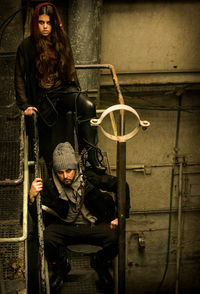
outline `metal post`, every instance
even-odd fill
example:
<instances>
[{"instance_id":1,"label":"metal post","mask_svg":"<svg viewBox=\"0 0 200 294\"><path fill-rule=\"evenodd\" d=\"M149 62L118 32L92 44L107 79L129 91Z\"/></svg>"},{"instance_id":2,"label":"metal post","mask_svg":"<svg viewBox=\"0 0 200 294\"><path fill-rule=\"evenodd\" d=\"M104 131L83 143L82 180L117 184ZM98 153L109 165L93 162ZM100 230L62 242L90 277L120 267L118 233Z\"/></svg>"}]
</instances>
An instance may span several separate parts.
<instances>
[{"instance_id":1,"label":"metal post","mask_svg":"<svg viewBox=\"0 0 200 294\"><path fill-rule=\"evenodd\" d=\"M176 278L175 293L177 294L179 293L179 289L180 269L181 249L181 244L182 234L181 229L182 231L182 184L183 168L183 164L181 161L179 164L179 176L178 195L178 222L177 241L177 247L176 266ZM177 128L176 132L175 151L176 156L175 159L177 163L180 161L179 154L179 143L180 129L181 113L180 109L179 109L177 115ZM182 104L182 95L180 95L179 98L178 104L179 108L180 108Z\"/></svg>"},{"instance_id":2,"label":"metal post","mask_svg":"<svg viewBox=\"0 0 200 294\"><path fill-rule=\"evenodd\" d=\"M118 264L118 294L123 294L127 292L125 290L126 288L125 262L126 258L125 257L125 236L125 222L126 214L125 216L126 206L126 196L125 198L126 193L125 188L126 190L126 142L119 142L118 140L117 145L117 166L118 188L118 218L119 224L118 228L119 232L118 237L119 238L118 243L119 247Z\"/></svg>"},{"instance_id":3,"label":"metal post","mask_svg":"<svg viewBox=\"0 0 200 294\"><path fill-rule=\"evenodd\" d=\"M176 282L175 293L177 294L179 293L179 289L180 271L181 254L182 232L182 186L183 168L183 163L181 162L179 166L179 177L178 196L178 224L177 243L177 247L176 266Z\"/></svg>"},{"instance_id":4,"label":"metal post","mask_svg":"<svg viewBox=\"0 0 200 294\"><path fill-rule=\"evenodd\" d=\"M118 239L119 237L118 244L119 248L118 263L118 294L122 294L126 293L125 289L126 289L126 269L125 260L126 262L125 253L126 250L125 245L125 240L126 236L125 232L125 228L126 222L125 224L126 213L125 215L126 209L126 190L125 192L126 186L126 142L118 140L117 143L117 167L118 189L117 188L118 195L118 218L119 226ZM123 136L125 132L125 120L124 116L125 116L124 110L120 110L119 127L119 132L120 136Z\"/></svg>"}]
</instances>

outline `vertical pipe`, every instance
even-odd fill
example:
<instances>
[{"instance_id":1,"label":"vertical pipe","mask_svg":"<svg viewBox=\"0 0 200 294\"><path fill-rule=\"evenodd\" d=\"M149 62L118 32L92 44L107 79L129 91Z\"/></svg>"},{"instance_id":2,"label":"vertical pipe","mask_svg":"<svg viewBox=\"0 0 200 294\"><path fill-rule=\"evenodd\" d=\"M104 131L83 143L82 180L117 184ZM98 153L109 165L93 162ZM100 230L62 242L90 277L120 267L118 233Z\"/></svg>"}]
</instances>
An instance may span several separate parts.
<instances>
[{"instance_id":1,"label":"vertical pipe","mask_svg":"<svg viewBox=\"0 0 200 294\"><path fill-rule=\"evenodd\" d=\"M181 250L182 231L182 186L183 168L183 163L181 162L179 166L179 176L178 195L178 223L177 242L177 247L176 266L176 284L175 293L178 294L179 292L179 288L180 270Z\"/></svg>"},{"instance_id":2,"label":"vertical pipe","mask_svg":"<svg viewBox=\"0 0 200 294\"><path fill-rule=\"evenodd\" d=\"M179 141L179 137L180 127L181 111L182 110L178 109L177 118L176 136L175 141L175 145L174 149L175 153L175 158L176 156L175 160L177 160L178 154L179 148L178 150L179 144L178 145ZM179 96L178 107L180 108L182 104L182 96Z\"/></svg>"},{"instance_id":3,"label":"vertical pipe","mask_svg":"<svg viewBox=\"0 0 200 294\"><path fill-rule=\"evenodd\" d=\"M182 227L181 223L182 213L182 167L183 167L182 163L179 163L179 176L178 195L178 222L177 241L177 247L176 266L176 278L175 293L178 294L179 290L180 269L180 264L181 244L181 231ZM177 116L177 125L176 134L175 149L174 147L175 153L175 163L178 163L179 161L178 154L179 156L179 138L180 128L181 112L179 108ZM181 107L182 103L182 96L180 95L179 97L178 106Z\"/></svg>"},{"instance_id":4,"label":"vertical pipe","mask_svg":"<svg viewBox=\"0 0 200 294\"><path fill-rule=\"evenodd\" d=\"M126 288L125 261L125 221L126 199L125 194L126 184L126 142L117 142L117 166L118 188L118 214L119 228L118 226L119 233L118 235L119 239L118 243L119 247L118 264L118 294L122 294L126 293Z\"/></svg>"}]
</instances>

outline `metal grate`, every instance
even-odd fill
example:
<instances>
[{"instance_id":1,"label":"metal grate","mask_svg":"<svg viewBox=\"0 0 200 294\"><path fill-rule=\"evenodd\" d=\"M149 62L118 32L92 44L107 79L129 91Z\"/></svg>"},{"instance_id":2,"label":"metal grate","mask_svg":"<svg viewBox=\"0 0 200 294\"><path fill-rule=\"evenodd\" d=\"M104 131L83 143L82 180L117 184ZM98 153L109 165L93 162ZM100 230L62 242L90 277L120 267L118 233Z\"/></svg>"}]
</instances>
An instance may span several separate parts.
<instances>
[{"instance_id":1,"label":"metal grate","mask_svg":"<svg viewBox=\"0 0 200 294\"><path fill-rule=\"evenodd\" d=\"M13 106L8 108L5 107L1 108L0 106L0 130L1 128L0 137L0 141L17 141L19 140L20 128L20 117L21 115L16 105L14 104Z\"/></svg>"},{"instance_id":2,"label":"metal grate","mask_svg":"<svg viewBox=\"0 0 200 294\"><path fill-rule=\"evenodd\" d=\"M90 257L87 255L83 255L76 253L72 253L70 254L69 255L69 261L71 265L71 270L69 274L68 273L68 278L66 282L64 284L61 290L60 294L70 293L71 294L99 294L103 292L100 292L96 284L96 282L98 278L96 273L90 266Z\"/></svg>"},{"instance_id":3,"label":"metal grate","mask_svg":"<svg viewBox=\"0 0 200 294\"><path fill-rule=\"evenodd\" d=\"M12 220L10 221L18 220L18 223L23 209L23 186L21 185L14 186L16 187L8 186L4 187L0 186L0 212L1 210L0 217L0 227L2 222L2 221L7 220Z\"/></svg>"},{"instance_id":4,"label":"metal grate","mask_svg":"<svg viewBox=\"0 0 200 294\"><path fill-rule=\"evenodd\" d=\"M20 175L20 143L21 121L21 116L17 108L13 106L12 108L0 108L0 130L1 128L0 137L0 167L1 165L0 174L0 181L4 181L18 179Z\"/></svg>"},{"instance_id":5,"label":"metal grate","mask_svg":"<svg viewBox=\"0 0 200 294\"><path fill-rule=\"evenodd\" d=\"M19 157L20 143L18 142L0 142L0 164L1 168L0 173L0 180L6 180L4 181L16 179L19 177L19 170L20 162Z\"/></svg>"},{"instance_id":6,"label":"metal grate","mask_svg":"<svg viewBox=\"0 0 200 294\"><path fill-rule=\"evenodd\" d=\"M24 242L19 242L21 243L8 243L0 244L0 280L21 280L25 279L25 267L24 254L25 250L24 245L25 247Z\"/></svg>"},{"instance_id":7,"label":"metal grate","mask_svg":"<svg viewBox=\"0 0 200 294\"><path fill-rule=\"evenodd\" d=\"M22 223L23 201L23 186L22 182L23 178L23 126L23 117L15 102L14 87L14 83L13 79L14 75L15 54L12 55L4 54L0 56L0 95L1 99L0 112L0 191L0 238L3 239L16 238L21 237L23 232ZM4 242L0 244L0 293L12 294L15 293L26 293L20 291L26 288L25 265L25 242Z\"/></svg>"},{"instance_id":8,"label":"metal grate","mask_svg":"<svg viewBox=\"0 0 200 294\"><path fill-rule=\"evenodd\" d=\"M14 93L14 75L15 59L15 55L5 56L7 55L0 55L0 97L2 97L1 100L1 105L0 107L10 105L13 103L15 98Z\"/></svg>"}]
</instances>

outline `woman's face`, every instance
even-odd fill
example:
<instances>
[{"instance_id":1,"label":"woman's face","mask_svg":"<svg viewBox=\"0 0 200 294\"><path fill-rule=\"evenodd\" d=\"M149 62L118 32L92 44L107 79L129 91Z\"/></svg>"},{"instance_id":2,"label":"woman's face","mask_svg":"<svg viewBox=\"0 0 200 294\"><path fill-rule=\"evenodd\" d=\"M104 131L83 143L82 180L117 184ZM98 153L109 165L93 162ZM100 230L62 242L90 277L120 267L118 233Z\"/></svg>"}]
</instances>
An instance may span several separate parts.
<instances>
[{"instance_id":1,"label":"woman's face","mask_svg":"<svg viewBox=\"0 0 200 294\"><path fill-rule=\"evenodd\" d=\"M52 26L50 21L50 17L48 15L44 14L40 15L39 14L38 25L40 34L45 37L49 36L52 30Z\"/></svg>"}]
</instances>

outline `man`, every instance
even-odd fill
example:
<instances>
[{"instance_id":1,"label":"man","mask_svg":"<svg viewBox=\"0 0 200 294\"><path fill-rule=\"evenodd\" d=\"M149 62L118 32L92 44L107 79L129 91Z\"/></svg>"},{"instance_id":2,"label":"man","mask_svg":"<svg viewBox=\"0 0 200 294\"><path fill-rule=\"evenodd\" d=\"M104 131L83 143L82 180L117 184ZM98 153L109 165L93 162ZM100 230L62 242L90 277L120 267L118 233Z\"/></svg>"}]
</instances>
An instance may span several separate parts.
<instances>
[{"instance_id":1,"label":"man","mask_svg":"<svg viewBox=\"0 0 200 294\"><path fill-rule=\"evenodd\" d=\"M118 250L118 235L117 231L118 221L116 214L115 203L111 195L107 191L117 193L117 178L108 174L100 175L94 173L92 169L85 170L82 175L75 153L70 143L67 142L58 144L53 153L53 162L52 177L43 183L42 178L36 178L32 183L29 195L30 207L30 211L34 218L36 208L35 199L40 191L41 195L45 227L44 234L45 254L49 263L54 265L54 274L50 281L52 289L58 289L62 284L67 273L70 269L65 253L65 249L67 245L81 243L97 245L103 248L91 257L91 266L97 271L102 288L112 288L113 281L108 269L108 263L117 256ZM126 183L126 188L127 210L126 215L128 218L129 212L129 188Z\"/></svg>"}]
</instances>

